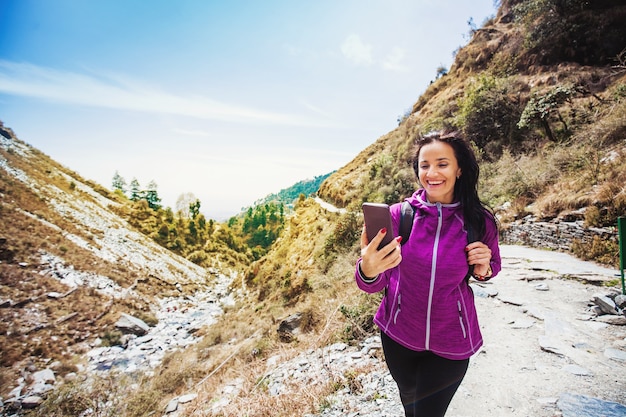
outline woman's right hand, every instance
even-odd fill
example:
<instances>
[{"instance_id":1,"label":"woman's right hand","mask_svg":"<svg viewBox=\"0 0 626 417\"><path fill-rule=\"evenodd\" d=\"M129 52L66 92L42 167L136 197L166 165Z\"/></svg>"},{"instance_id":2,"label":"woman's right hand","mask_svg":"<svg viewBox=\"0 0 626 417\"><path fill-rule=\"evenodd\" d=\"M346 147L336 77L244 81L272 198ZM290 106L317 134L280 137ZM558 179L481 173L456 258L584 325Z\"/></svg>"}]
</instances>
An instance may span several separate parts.
<instances>
[{"instance_id":1,"label":"woman's right hand","mask_svg":"<svg viewBox=\"0 0 626 417\"><path fill-rule=\"evenodd\" d=\"M378 251L377 249L387 232L387 229L381 229L370 243L367 239L366 229L364 224L361 237L361 272L368 277L375 277L385 271L398 265L402 260L400 243L402 239L400 235Z\"/></svg>"}]
</instances>

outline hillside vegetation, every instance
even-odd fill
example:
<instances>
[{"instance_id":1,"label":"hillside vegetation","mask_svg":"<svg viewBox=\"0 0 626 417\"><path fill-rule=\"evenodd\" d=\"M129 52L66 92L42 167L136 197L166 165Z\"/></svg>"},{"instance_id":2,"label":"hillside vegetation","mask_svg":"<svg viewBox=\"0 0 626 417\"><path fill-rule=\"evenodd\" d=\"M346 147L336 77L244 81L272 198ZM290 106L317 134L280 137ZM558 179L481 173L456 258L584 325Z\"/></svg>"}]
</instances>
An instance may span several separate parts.
<instances>
[{"instance_id":1,"label":"hillside vegetation","mask_svg":"<svg viewBox=\"0 0 626 417\"><path fill-rule=\"evenodd\" d=\"M622 22L626 14L626 6L618 1L565 1L531 0L527 1L503 1L496 17L475 31L469 44L457 51L455 62L447 73L432 82L397 128L380 138L322 184L319 195L337 205L355 210L364 201L396 202L413 192L417 185L410 164L413 142L417 134L446 127L460 130L474 143L481 162L480 196L496 210L506 227L506 222L532 215L539 219L552 219L573 212L581 213L588 227L615 226L617 218L626 212L626 171L624 167L624 150L626 103L626 31ZM615 253L611 261L615 267L617 258Z\"/></svg>"},{"instance_id":2,"label":"hillside vegetation","mask_svg":"<svg viewBox=\"0 0 626 417\"><path fill-rule=\"evenodd\" d=\"M196 401L179 415L230 416L302 415L323 408L325 395L354 383L355 375L340 375L323 387L299 387L300 396L271 396L262 381L270 357L290 358L301 351L339 341L354 343L373 331L371 319L379 297L361 294L352 281L362 223L360 208L362 201L398 202L418 187L410 164L414 139L418 134L445 127L459 129L473 141L481 163L480 195L497 213L504 229L510 222L531 216L536 219L581 218L587 227L614 226L617 218L626 214L626 7L618 0L502 0L497 15L471 32L471 41L456 51L453 66L439 73L394 130L381 137L322 181L317 195L345 211L329 211L302 193L291 210L284 202L264 201L223 224L206 219L196 209L184 214L132 199L85 180L37 151L20 143L7 127L0 132L8 145L0 147L0 190L2 299L21 300L32 307L32 317L3 308L0 342L2 346L0 384L8 390L16 375L31 363L61 360L66 374L77 369L88 342L99 336L115 345L112 324L121 312L129 312L150 321L155 300L181 292L184 296L209 285L217 272L233 274L232 291L241 295L235 307L227 309L218 323L199 331L201 342L169 355L152 374L94 379L91 384L64 383L31 415L78 416L89 407L105 415L131 416L160 415L170 399L192 390L199 394ZM59 281L39 273L42 253L48 253L75 270L106 276L128 291L126 297L104 297L94 289L80 288L74 296L50 301L46 293L67 291ZM105 247L105 236L124 230L116 240L138 242L169 265L158 271L124 257L139 250L133 245L107 262L92 249ZM103 227L77 221L68 209L59 211L58 201L65 207L80 206L110 220ZM218 411L212 411L226 384L238 381L242 390ZM284 318L299 316L299 333L279 331ZM599 252L616 262L615 242L606 241ZM32 331L33 317L43 317L56 325ZM61 320L77 310L81 320ZM21 169L32 182L20 180ZM59 404L79 404L70 409Z\"/></svg>"}]
</instances>

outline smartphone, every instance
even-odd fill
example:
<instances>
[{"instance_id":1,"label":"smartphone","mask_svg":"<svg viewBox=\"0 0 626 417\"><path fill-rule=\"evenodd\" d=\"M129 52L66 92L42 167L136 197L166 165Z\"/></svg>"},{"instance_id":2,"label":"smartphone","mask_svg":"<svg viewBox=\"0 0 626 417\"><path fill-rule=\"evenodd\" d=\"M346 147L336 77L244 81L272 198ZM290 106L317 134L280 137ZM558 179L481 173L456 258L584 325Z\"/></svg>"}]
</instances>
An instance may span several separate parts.
<instances>
[{"instance_id":1,"label":"smartphone","mask_svg":"<svg viewBox=\"0 0 626 417\"><path fill-rule=\"evenodd\" d=\"M372 240L381 229L386 228L387 232L379 246L378 249L379 250L390 242L394 238L392 221L388 205L383 203L376 203L364 202L362 207L368 242Z\"/></svg>"}]
</instances>

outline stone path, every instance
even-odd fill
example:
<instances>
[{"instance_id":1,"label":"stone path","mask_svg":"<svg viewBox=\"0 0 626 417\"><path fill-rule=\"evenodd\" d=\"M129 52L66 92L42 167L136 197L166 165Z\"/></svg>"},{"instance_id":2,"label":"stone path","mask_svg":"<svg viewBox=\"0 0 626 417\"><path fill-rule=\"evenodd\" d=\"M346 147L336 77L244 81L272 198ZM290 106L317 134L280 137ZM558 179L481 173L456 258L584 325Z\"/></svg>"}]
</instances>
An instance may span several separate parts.
<instances>
[{"instance_id":1,"label":"stone path","mask_svg":"<svg viewBox=\"0 0 626 417\"><path fill-rule=\"evenodd\" d=\"M626 326L617 326L594 320L590 310L590 301L595 293L607 293L609 289L596 285L582 283L579 279L589 279L595 282L610 281L619 277L618 271L581 261L566 254L505 245L502 250L504 268L500 276L485 284L474 284L477 294L477 304L485 341L484 349L472 358L469 372L447 411L449 417L490 417L526 416L538 417L622 417L626 415ZM403 417L394 381L390 378L382 361L378 361L373 371L359 377L360 391L341 390L328 400L330 405L314 417L365 416ZM345 352L355 358L353 366L359 366L358 353ZM359 351L375 348L371 343Z\"/></svg>"}]
</instances>

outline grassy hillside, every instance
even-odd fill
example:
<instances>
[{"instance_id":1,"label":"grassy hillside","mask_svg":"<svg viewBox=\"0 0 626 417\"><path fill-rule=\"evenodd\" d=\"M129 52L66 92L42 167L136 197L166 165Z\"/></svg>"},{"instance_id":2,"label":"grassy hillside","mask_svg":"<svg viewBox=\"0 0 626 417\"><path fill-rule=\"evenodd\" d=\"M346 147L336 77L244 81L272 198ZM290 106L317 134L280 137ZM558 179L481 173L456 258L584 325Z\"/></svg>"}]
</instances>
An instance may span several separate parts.
<instances>
[{"instance_id":1,"label":"grassy hillside","mask_svg":"<svg viewBox=\"0 0 626 417\"><path fill-rule=\"evenodd\" d=\"M624 141L626 133L626 30L622 23L626 15L626 6L616 0L599 2L531 0L502 2L497 16L475 32L469 44L457 51L455 62L447 73L431 83L398 128L381 137L323 183L319 195L341 207L356 208L364 201L396 202L416 189L415 176L409 164L414 139L418 134L445 127L461 130L474 142L481 163L482 179L480 190L482 198L496 210L504 222L531 214L544 221L583 209L586 226L615 226L617 217L626 214L626 171L624 167Z\"/></svg>"}]
</instances>

